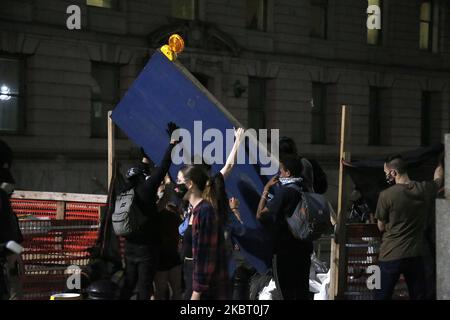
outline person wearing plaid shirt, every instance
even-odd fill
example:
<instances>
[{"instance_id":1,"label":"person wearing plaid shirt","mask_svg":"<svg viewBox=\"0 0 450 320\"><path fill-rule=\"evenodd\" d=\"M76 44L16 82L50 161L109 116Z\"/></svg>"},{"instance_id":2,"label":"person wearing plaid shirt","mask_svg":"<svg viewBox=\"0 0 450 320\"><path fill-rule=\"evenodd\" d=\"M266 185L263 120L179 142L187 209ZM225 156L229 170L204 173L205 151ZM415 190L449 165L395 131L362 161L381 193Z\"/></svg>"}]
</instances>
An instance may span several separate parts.
<instances>
[{"instance_id":1,"label":"person wearing plaid shirt","mask_svg":"<svg viewBox=\"0 0 450 320\"><path fill-rule=\"evenodd\" d=\"M209 178L204 169L198 166L189 165L182 169L178 174L178 182L175 190L180 197L189 201L192 206L192 253L193 263L192 286L193 291L191 297L192 300L217 300L230 298L230 286L227 269L228 265L224 235L224 227L220 222L218 214L210 203L203 198L203 193Z\"/></svg>"}]
</instances>

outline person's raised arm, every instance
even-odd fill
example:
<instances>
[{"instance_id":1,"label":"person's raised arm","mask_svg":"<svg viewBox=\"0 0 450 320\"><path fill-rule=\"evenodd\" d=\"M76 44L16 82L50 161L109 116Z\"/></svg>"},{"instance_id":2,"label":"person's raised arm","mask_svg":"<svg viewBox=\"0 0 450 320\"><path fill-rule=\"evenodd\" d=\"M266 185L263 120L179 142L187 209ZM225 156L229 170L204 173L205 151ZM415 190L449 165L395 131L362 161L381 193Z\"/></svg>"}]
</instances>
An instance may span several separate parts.
<instances>
[{"instance_id":1,"label":"person's raised arm","mask_svg":"<svg viewBox=\"0 0 450 320\"><path fill-rule=\"evenodd\" d=\"M258 219L264 218L263 217L268 214L269 210L266 205L267 203L270 187L278 183L278 176L274 176L269 180L265 186L259 202L256 217Z\"/></svg>"},{"instance_id":2,"label":"person's raised arm","mask_svg":"<svg viewBox=\"0 0 450 320\"><path fill-rule=\"evenodd\" d=\"M151 175L145 182L143 186L143 193L147 194L152 193L156 193L158 188L166 175L169 169L172 162L171 157L172 150L175 146L180 141L176 139L172 139L172 133L178 128L173 122L168 123L168 127L167 131L169 135L171 140L169 145L159 166L154 169Z\"/></svg>"},{"instance_id":3,"label":"person's raised arm","mask_svg":"<svg viewBox=\"0 0 450 320\"><path fill-rule=\"evenodd\" d=\"M237 153L241 143L244 137L244 130L243 128L239 128L235 130L235 141L233 146L228 156L225 164L221 170L220 171L225 179L231 172L237 159Z\"/></svg>"}]
</instances>

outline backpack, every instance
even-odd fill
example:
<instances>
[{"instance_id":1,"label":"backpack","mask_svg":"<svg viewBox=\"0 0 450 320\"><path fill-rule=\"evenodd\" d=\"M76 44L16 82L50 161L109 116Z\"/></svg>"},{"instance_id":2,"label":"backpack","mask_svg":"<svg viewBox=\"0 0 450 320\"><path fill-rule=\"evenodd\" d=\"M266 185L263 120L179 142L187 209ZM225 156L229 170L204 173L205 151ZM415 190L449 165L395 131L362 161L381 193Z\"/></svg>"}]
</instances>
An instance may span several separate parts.
<instances>
[{"instance_id":1,"label":"backpack","mask_svg":"<svg viewBox=\"0 0 450 320\"><path fill-rule=\"evenodd\" d=\"M301 199L297 205L292 215L286 218L289 230L294 237L299 240L307 240L311 241L316 240L321 237L321 235L331 230L330 213L331 215L330 205L323 195L315 193L303 192L299 187L294 184L291 184L287 186L298 190L301 194Z\"/></svg>"},{"instance_id":2,"label":"backpack","mask_svg":"<svg viewBox=\"0 0 450 320\"><path fill-rule=\"evenodd\" d=\"M114 231L117 236L128 236L138 231L147 219L147 218L142 212L137 203L137 200L134 188L132 188L119 194L116 199L114 211L112 215L112 223Z\"/></svg>"}]
</instances>

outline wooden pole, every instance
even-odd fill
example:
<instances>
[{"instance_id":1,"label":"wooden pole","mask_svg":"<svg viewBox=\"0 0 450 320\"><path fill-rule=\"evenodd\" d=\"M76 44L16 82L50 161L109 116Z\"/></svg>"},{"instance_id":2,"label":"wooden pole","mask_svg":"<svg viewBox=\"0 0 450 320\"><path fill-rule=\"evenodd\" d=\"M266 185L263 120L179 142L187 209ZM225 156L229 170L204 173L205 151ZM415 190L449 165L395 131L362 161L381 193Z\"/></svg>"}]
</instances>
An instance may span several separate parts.
<instances>
[{"instance_id":1,"label":"wooden pole","mask_svg":"<svg viewBox=\"0 0 450 320\"><path fill-rule=\"evenodd\" d=\"M341 125L339 174L338 197L337 219L336 234L331 243L331 270L330 274L331 278L329 295L331 299L342 299L344 294L346 281L346 259L345 255L346 231L346 217L348 198L348 192L347 192L350 182L346 174L343 160L347 161L351 161L351 155L349 151L351 126L351 107L344 105L342 107Z\"/></svg>"},{"instance_id":2,"label":"wooden pole","mask_svg":"<svg viewBox=\"0 0 450 320\"><path fill-rule=\"evenodd\" d=\"M65 215L66 205L65 201L58 201L56 205L56 219L59 220L63 220L65 219Z\"/></svg>"},{"instance_id":3,"label":"wooden pole","mask_svg":"<svg viewBox=\"0 0 450 320\"><path fill-rule=\"evenodd\" d=\"M112 112L113 111L108 111L107 124L108 122L108 189L110 185L113 175L114 162L115 154L115 127L113 122L111 118Z\"/></svg>"},{"instance_id":4,"label":"wooden pole","mask_svg":"<svg viewBox=\"0 0 450 320\"><path fill-rule=\"evenodd\" d=\"M65 220L66 205L66 201L58 201L56 205L56 220ZM59 236L55 236L55 249L63 251L63 245L66 232L62 232Z\"/></svg>"}]
</instances>

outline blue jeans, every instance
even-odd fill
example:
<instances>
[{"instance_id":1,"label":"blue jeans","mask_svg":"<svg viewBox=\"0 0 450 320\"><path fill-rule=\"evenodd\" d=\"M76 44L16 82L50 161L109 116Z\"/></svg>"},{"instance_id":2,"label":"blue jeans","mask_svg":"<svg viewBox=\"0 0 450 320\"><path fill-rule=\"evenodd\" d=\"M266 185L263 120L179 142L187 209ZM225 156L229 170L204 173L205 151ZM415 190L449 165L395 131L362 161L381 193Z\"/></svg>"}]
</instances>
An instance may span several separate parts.
<instances>
[{"instance_id":1,"label":"blue jeans","mask_svg":"<svg viewBox=\"0 0 450 320\"><path fill-rule=\"evenodd\" d=\"M422 257L412 257L397 260L387 261L379 261L379 265L381 273L381 288L375 291L375 296L377 300L390 300L392 297L394 289L399 279L401 274L403 274L408 288L409 296L411 300L421 300L425 299L426 288L424 263Z\"/></svg>"}]
</instances>

